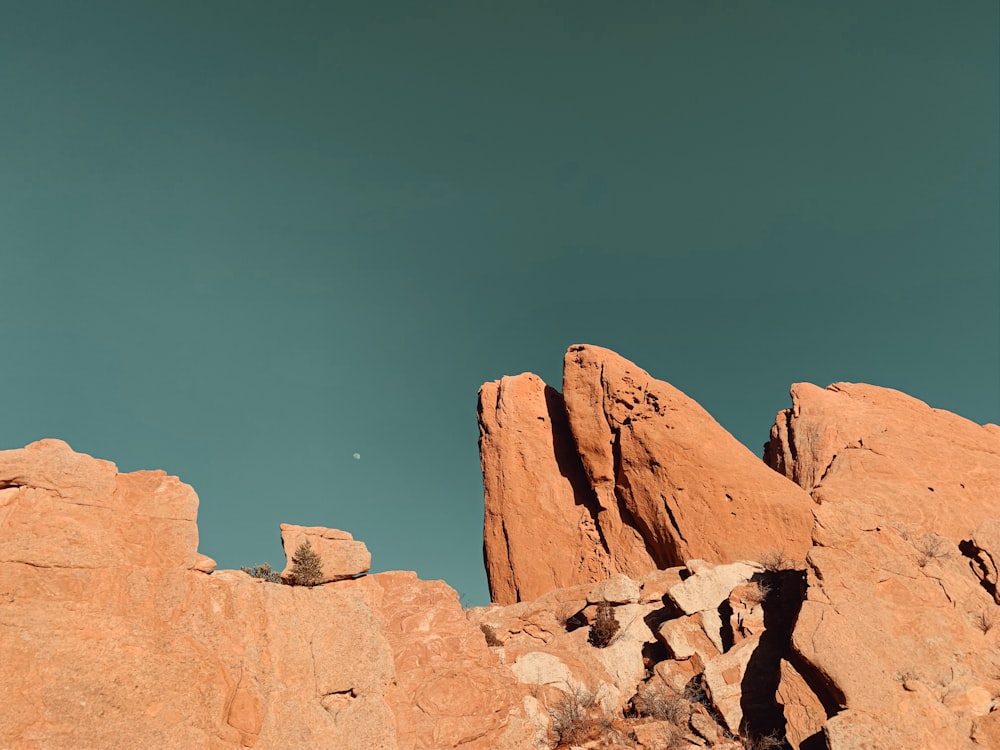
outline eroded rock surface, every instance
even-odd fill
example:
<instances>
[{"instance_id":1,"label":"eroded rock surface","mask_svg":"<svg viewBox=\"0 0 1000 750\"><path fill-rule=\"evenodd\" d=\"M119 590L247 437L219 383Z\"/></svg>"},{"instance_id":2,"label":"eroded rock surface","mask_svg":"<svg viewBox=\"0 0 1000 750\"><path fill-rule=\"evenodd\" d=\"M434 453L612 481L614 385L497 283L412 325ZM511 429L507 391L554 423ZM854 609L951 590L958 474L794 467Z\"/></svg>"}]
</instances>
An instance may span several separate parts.
<instances>
[{"instance_id":1,"label":"eroded rock surface","mask_svg":"<svg viewBox=\"0 0 1000 750\"><path fill-rule=\"evenodd\" d=\"M852 503L915 538L934 532L958 543L985 521L997 518L1000 493L1000 427L979 425L950 412L932 408L919 400L895 390L865 384L837 383L823 389L805 382L791 386L792 408L778 413L764 457L767 463L808 491L819 504L827 500Z\"/></svg>"}]
</instances>

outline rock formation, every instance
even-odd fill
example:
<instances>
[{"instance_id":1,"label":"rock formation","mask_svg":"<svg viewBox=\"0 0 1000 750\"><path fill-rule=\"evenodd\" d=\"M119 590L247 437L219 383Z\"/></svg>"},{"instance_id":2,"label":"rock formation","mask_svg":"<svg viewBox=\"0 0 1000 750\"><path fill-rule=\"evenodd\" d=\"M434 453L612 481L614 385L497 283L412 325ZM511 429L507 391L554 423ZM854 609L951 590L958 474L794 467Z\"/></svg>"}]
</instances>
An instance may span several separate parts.
<instances>
[{"instance_id":1,"label":"rock formation","mask_svg":"<svg viewBox=\"0 0 1000 750\"><path fill-rule=\"evenodd\" d=\"M501 604L535 598L555 588L595 581L616 572L635 577L696 558L719 563L754 558L780 547L791 558L803 560L810 543L813 502L805 491L771 471L690 398L609 350L591 346L572 346L565 355L562 396L529 373L483 385L479 398L480 448L485 490L485 557L492 600Z\"/></svg>"},{"instance_id":2,"label":"rock formation","mask_svg":"<svg viewBox=\"0 0 1000 750\"><path fill-rule=\"evenodd\" d=\"M806 597L793 633L793 649L828 717L822 728L830 748L891 747L958 748L996 745L1000 738L998 637L994 557L1000 507L1000 432L993 424L984 427L890 389L840 382L825 389L798 383L791 388L793 407L779 413L764 453L768 463L800 484L817 502Z\"/></svg>"},{"instance_id":3,"label":"rock formation","mask_svg":"<svg viewBox=\"0 0 1000 750\"><path fill-rule=\"evenodd\" d=\"M530 748L529 732L519 711L522 690L485 645L480 629L467 621L454 591L440 582L422 582L413 573L386 573L309 588L270 584L236 571L214 571L214 563L197 553L196 495L190 487L158 471L119 474L114 464L75 453L62 441L44 440L20 450L0 451L0 702L0 748L15 750L125 749L350 748L362 749ZM315 528L303 530L322 539L331 531Z\"/></svg>"},{"instance_id":4,"label":"rock formation","mask_svg":"<svg viewBox=\"0 0 1000 750\"><path fill-rule=\"evenodd\" d=\"M223 569L197 551L197 497L190 487L158 470L119 474L114 464L77 453L57 439L0 453L0 747L6 750L78 750L82 748L459 750L661 750L665 748L840 750L1000 748L1000 427L983 427L891 390L862 385L792 386L792 409L779 413L762 461L746 454L697 404L608 351L574 346L567 355L563 396L528 374L483 386L480 408L490 582L509 602L464 611L449 586L402 571L365 575L371 560L364 544L335 529L281 525L288 560L305 538L321 556L326 583L312 587L281 585ZM604 647L595 647L590 633L610 610L619 627Z\"/></svg>"},{"instance_id":5,"label":"rock formation","mask_svg":"<svg viewBox=\"0 0 1000 750\"><path fill-rule=\"evenodd\" d=\"M326 583L353 578L370 571L371 556L365 544L355 540L351 534L344 531L319 527L305 527L288 524L280 524L282 545L288 563L280 575L284 581L290 580L293 557L301 544L308 541L314 553L318 555L322 563L322 572L321 583Z\"/></svg>"}]
</instances>

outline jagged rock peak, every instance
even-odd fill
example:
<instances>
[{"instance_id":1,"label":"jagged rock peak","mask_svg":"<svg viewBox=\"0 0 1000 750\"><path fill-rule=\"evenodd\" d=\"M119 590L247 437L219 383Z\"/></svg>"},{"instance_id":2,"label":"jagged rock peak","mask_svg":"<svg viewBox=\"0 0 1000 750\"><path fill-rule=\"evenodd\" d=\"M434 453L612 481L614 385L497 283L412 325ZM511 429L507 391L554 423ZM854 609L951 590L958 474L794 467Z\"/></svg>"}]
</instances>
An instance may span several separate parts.
<instances>
[{"instance_id":1,"label":"jagged rock peak","mask_svg":"<svg viewBox=\"0 0 1000 750\"><path fill-rule=\"evenodd\" d=\"M480 451L485 493L484 554L493 601L505 603L534 598L555 588L596 581L616 572L635 577L694 558L720 563L755 558L780 546L790 558L803 559L810 543L813 502L805 491L769 469L688 396L606 348L574 344L565 353L562 394L528 373L484 384L479 393Z\"/></svg>"}]
</instances>

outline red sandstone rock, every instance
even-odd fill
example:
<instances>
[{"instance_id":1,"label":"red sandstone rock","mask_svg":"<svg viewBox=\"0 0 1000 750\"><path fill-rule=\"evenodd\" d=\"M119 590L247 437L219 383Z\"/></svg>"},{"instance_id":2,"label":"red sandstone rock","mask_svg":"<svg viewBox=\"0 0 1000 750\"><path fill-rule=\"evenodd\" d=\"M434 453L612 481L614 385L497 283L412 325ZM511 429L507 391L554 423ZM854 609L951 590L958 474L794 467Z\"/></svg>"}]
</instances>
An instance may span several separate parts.
<instances>
[{"instance_id":1,"label":"red sandstone rock","mask_svg":"<svg viewBox=\"0 0 1000 750\"><path fill-rule=\"evenodd\" d=\"M693 574L671 587L667 593L671 600L687 615L708 610L717 610L721 603L727 599L735 588L745 583L762 570L759 565L742 562L716 566L705 565L702 561L694 560L689 562L688 570Z\"/></svg>"},{"instance_id":2,"label":"red sandstone rock","mask_svg":"<svg viewBox=\"0 0 1000 750\"><path fill-rule=\"evenodd\" d=\"M779 414L764 456L773 467L798 481L817 501L807 592L793 635L792 645L810 676L809 687L834 715L823 726L829 749L875 747L969 748L985 746L974 737L986 704L984 695L997 695L997 631L990 625L998 615L996 601L981 583L995 579L991 549L995 548L994 519L1000 516L1000 441L996 432L892 390L844 382L823 390L803 383L792 387L793 408ZM816 726L814 708L801 726L793 708L787 717L800 738ZM797 693L800 707L816 702L803 695L802 680L791 686L786 675L778 694Z\"/></svg>"},{"instance_id":3,"label":"red sandstone rock","mask_svg":"<svg viewBox=\"0 0 1000 750\"><path fill-rule=\"evenodd\" d=\"M484 554L492 600L504 604L534 599L553 589L600 580L613 572L594 520L595 505L569 434L562 397L533 374L525 374L482 385L479 396L480 451L486 500Z\"/></svg>"},{"instance_id":4,"label":"red sandstone rock","mask_svg":"<svg viewBox=\"0 0 1000 750\"><path fill-rule=\"evenodd\" d=\"M998 564L1000 564L1000 520L992 519L980 525L972 534L968 550L968 555L971 559L971 566L987 590L991 592L996 603L1000 605L1000 575L998 575Z\"/></svg>"},{"instance_id":5,"label":"red sandstone rock","mask_svg":"<svg viewBox=\"0 0 1000 750\"><path fill-rule=\"evenodd\" d=\"M327 583L356 577L370 571L371 556L364 542L355 541L350 533L343 531L321 527L305 527L288 524L280 524L282 544L286 557L286 566L281 574L282 580L290 581L294 555L302 542L309 541L311 548L321 559L323 576L321 583Z\"/></svg>"},{"instance_id":6,"label":"red sandstone rock","mask_svg":"<svg viewBox=\"0 0 1000 750\"><path fill-rule=\"evenodd\" d=\"M119 475L114 464L74 452L63 440L42 440L19 450L0 451L0 561L44 567L99 569L120 566L185 570L206 565L197 555L198 532L195 521L198 499L192 488L158 470Z\"/></svg>"},{"instance_id":7,"label":"red sandstone rock","mask_svg":"<svg viewBox=\"0 0 1000 750\"><path fill-rule=\"evenodd\" d=\"M375 574L348 585L379 589L378 602L386 640L390 645L395 669L394 680L385 693L385 699L394 714L399 747L416 750L460 747L481 750L531 748L530 739L533 729L523 717L521 703L525 691L517 685L510 672L499 667L497 655L487 648L482 631L469 621L461 607L457 593L441 581L421 582L412 571Z\"/></svg>"},{"instance_id":8,"label":"red sandstone rock","mask_svg":"<svg viewBox=\"0 0 1000 750\"><path fill-rule=\"evenodd\" d=\"M821 731L827 717L823 705L800 673L786 659L780 661L780 678L776 699L783 707L783 713L786 720L786 736L793 748L800 748L802 743L818 735L822 739Z\"/></svg>"},{"instance_id":9,"label":"red sandstone rock","mask_svg":"<svg viewBox=\"0 0 1000 750\"><path fill-rule=\"evenodd\" d=\"M792 408L778 413L764 457L767 463L811 493L817 502L848 500L870 509L872 513L915 538L932 531L956 542L968 538L980 523L1000 517L1000 431L994 426L985 427L894 390L865 384L837 383L824 389L802 382L791 387Z\"/></svg>"},{"instance_id":10,"label":"red sandstone rock","mask_svg":"<svg viewBox=\"0 0 1000 750\"><path fill-rule=\"evenodd\" d=\"M113 464L75 453L61 441L42 441L22 450L0 452L0 702L0 747L15 750L77 750L81 748L133 748L235 750L242 748L332 748L355 750L521 749L534 747L521 703L523 691L509 672L501 669L478 628L466 619L455 592L439 582L421 582L412 574L381 574L310 589L269 584L232 570L206 574L211 562L197 552L196 497L192 489L159 471L120 475Z\"/></svg>"},{"instance_id":11,"label":"red sandstone rock","mask_svg":"<svg viewBox=\"0 0 1000 750\"><path fill-rule=\"evenodd\" d=\"M455 592L440 582L421 582L411 573L382 573L308 589L268 584L235 571L219 571L197 550L196 497L190 487L158 471L119 475L113 464L77 454L60 441L42 441L22 450L0 452L0 701L0 749L61 750L84 747L257 748L540 750L552 747L552 711L579 689L593 694L603 746L620 748L630 726L651 746L672 735L692 746L737 747L704 708L691 703L676 736L661 719L624 720L621 712L637 694L668 688L681 697L702 686L730 731L766 731L776 709L793 748L995 749L1000 741L1000 611L995 600L1000 539L997 504L1000 428L977 426L904 396L865 385L860 405L843 402L845 392L798 388L797 408L776 426L768 460L810 487L816 501L805 598L788 644L800 574L690 560L684 569L650 570L632 581L610 563L629 559L627 513L619 529L598 500L573 517L564 500L589 497L573 483L599 474L597 458L570 483L556 460L559 430L521 420L517 382L503 401L503 380L494 395L500 411L481 423L500 479L486 492L502 498L506 488L554 466L546 521L604 518L616 554L588 542L579 525L529 535L527 519L511 524L523 540L543 544L544 575L523 580L548 592L533 600L463 612ZM588 644L588 615L598 601L611 601L622 629L606 649ZM522 571L509 561L531 565L531 544L516 546L493 576L518 597ZM603 503L640 496L620 490L634 464L623 460L610 487L603 478L591 490ZM562 568L546 537L581 555ZM579 585L551 590L552 582L589 570ZM489 624L502 645L489 647L479 624ZM513 425L537 442L526 452ZM924 481L949 502L929 502ZM581 443L598 454L597 430ZM503 505L498 530L513 510L527 505ZM340 531L330 543L359 544ZM598 577L594 561L606 561L609 573ZM845 437L857 446L830 452ZM626 445L623 418L614 440ZM609 395L610 413L623 405Z\"/></svg>"},{"instance_id":12,"label":"red sandstone rock","mask_svg":"<svg viewBox=\"0 0 1000 750\"><path fill-rule=\"evenodd\" d=\"M594 346L574 346L565 354L563 397L528 373L483 385L479 398L480 446L485 492L485 555L492 599L502 604L537 597L550 589L599 580L617 571L636 579L653 570L679 565L694 557L716 563L756 558L777 547L800 561L809 547L812 501L797 486L775 475L690 398L610 351Z\"/></svg>"},{"instance_id":13,"label":"red sandstone rock","mask_svg":"<svg viewBox=\"0 0 1000 750\"><path fill-rule=\"evenodd\" d=\"M808 547L812 504L798 489L767 474L758 459L685 394L605 348L583 345L570 347L564 359L564 398L574 440L601 509L597 519L617 568L623 572L680 565L695 557L715 563L755 558L775 547L783 547L790 556L801 559Z\"/></svg>"}]
</instances>

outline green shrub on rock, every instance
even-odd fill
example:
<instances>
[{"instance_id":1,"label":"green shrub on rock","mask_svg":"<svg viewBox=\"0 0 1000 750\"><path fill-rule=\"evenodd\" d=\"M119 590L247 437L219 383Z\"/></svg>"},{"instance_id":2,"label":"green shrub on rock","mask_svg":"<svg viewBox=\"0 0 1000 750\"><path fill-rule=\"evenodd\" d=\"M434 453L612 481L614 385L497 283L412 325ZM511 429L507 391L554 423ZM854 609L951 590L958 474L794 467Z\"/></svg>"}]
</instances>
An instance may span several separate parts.
<instances>
[{"instance_id":1,"label":"green shrub on rock","mask_svg":"<svg viewBox=\"0 0 1000 750\"><path fill-rule=\"evenodd\" d=\"M322 559L312 548L308 538L298 546L292 558L293 565L289 575L291 585L308 586L314 586L323 582Z\"/></svg>"},{"instance_id":2,"label":"green shrub on rock","mask_svg":"<svg viewBox=\"0 0 1000 750\"><path fill-rule=\"evenodd\" d=\"M598 648L604 648L608 646L621 627L614 614L613 608L607 601L598 605L594 623L592 624L588 640L591 645Z\"/></svg>"},{"instance_id":3,"label":"green shrub on rock","mask_svg":"<svg viewBox=\"0 0 1000 750\"><path fill-rule=\"evenodd\" d=\"M280 574L272 569L269 563L264 563L251 567L241 566L241 571L255 578L261 579L270 583L281 583Z\"/></svg>"}]
</instances>

